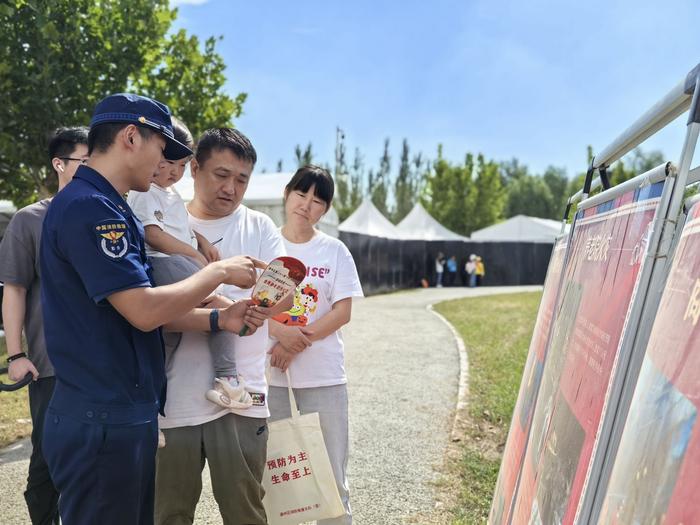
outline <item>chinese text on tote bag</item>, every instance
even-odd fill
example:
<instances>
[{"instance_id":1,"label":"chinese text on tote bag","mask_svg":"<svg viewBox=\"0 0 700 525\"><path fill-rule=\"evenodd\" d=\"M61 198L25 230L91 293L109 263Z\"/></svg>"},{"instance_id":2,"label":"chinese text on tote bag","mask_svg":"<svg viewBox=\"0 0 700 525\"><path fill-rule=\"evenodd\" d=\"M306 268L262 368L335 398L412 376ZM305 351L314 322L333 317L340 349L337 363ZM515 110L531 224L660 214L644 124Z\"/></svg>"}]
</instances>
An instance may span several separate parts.
<instances>
[{"instance_id":1,"label":"chinese text on tote bag","mask_svg":"<svg viewBox=\"0 0 700 525\"><path fill-rule=\"evenodd\" d=\"M263 486L266 492L263 502L270 525L290 525L315 520L337 517L344 513L344 508L338 492L322 433L318 413L299 415L292 388L288 387L292 418L269 423L269 434L267 450L267 460L263 477ZM286 377L290 385L289 372Z\"/></svg>"}]
</instances>

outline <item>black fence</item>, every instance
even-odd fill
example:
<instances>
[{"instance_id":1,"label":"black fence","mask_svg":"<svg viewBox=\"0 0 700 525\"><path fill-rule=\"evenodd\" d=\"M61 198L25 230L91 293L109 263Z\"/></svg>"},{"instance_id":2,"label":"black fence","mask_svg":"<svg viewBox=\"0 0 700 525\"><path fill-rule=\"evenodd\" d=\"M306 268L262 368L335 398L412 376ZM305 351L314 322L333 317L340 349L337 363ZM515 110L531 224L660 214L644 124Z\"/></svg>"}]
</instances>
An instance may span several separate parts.
<instances>
[{"instance_id":1,"label":"black fence","mask_svg":"<svg viewBox=\"0 0 700 525\"><path fill-rule=\"evenodd\" d=\"M457 273L452 284L456 286L467 286L467 277L464 269L470 255L475 254L483 258L486 274L481 285L494 286L543 284L553 245L546 243L518 242L425 241L395 240L341 231L339 236L353 255L365 295L370 295L400 289L419 287L425 278L432 287L436 282L435 259L440 251L446 257L455 256L457 260ZM445 267L444 284L448 284L449 280Z\"/></svg>"}]
</instances>

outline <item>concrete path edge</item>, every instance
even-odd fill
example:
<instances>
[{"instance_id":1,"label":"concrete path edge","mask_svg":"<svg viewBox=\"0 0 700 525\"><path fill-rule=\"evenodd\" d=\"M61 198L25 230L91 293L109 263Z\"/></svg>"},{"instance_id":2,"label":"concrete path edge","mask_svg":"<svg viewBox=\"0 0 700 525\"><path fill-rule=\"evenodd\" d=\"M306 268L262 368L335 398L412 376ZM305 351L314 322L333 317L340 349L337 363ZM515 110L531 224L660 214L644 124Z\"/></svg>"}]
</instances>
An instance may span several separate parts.
<instances>
[{"instance_id":1,"label":"concrete path edge","mask_svg":"<svg viewBox=\"0 0 700 525\"><path fill-rule=\"evenodd\" d=\"M462 415L467 405L468 390L469 358L464 341L454 326L441 314L434 309L434 305L439 303L432 303L425 308L443 322L450 330L453 336L458 352L460 364L458 386L458 392L451 432L451 440L456 441L460 440L459 431L459 424Z\"/></svg>"}]
</instances>

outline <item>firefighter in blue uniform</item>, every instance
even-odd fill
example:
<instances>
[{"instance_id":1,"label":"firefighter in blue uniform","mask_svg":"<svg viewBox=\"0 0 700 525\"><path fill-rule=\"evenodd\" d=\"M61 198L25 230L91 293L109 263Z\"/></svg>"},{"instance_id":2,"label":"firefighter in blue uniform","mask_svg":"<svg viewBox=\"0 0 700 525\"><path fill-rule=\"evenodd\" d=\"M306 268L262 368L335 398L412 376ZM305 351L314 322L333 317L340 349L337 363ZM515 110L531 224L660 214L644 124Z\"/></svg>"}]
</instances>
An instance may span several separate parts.
<instances>
[{"instance_id":1,"label":"firefighter in blue uniform","mask_svg":"<svg viewBox=\"0 0 700 525\"><path fill-rule=\"evenodd\" d=\"M96 106L88 139L89 162L79 168L72 182L53 199L44 222L41 247L42 299L48 353L56 371L56 387L46 415L44 434L44 453L60 497L59 507L63 524L148 524L153 523L154 469L157 444L157 412L162 411L165 377L160 327L169 323L176 330L239 330L245 323L253 330L262 324L268 313L243 301L221 311L197 308L221 282L246 287L253 285L260 262L243 256L212 263L188 279L169 286L154 287L145 253L143 228L122 197L129 190L146 191L161 159L182 159L193 152L173 138L169 108L155 100L130 94L109 95Z\"/></svg>"}]
</instances>

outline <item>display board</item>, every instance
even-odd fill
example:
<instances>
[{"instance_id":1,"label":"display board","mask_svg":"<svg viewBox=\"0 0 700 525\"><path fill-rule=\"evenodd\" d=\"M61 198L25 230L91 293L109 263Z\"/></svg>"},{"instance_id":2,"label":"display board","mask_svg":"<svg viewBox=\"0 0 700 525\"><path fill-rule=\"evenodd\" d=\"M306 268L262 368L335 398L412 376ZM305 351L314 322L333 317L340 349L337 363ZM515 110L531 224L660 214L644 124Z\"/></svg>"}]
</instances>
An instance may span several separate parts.
<instances>
[{"instance_id":1,"label":"display board","mask_svg":"<svg viewBox=\"0 0 700 525\"><path fill-rule=\"evenodd\" d=\"M544 366L546 351L555 310L557 296L560 286L566 252L568 235L556 239L547 271L543 292L529 349L522 380L503 456L489 521L492 525L508 523L515 486L522 462L536 399Z\"/></svg>"},{"instance_id":2,"label":"display board","mask_svg":"<svg viewBox=\"0 0 700 525\"><path fill-rule=\"evenodd\" d=\"M599 524L630 523L683 524L697 523L700 515L700 500L696 492L700 482L700 429L696 423L700 397L700 269L700 204L695 204L691 209L681 235L655 320L605 496Z\"/></svg>"},{"instance_id":3,"label":"display board","mask_svg":"<svg viewBox=\"0 0 700 525\"><path fill-rule=\"evenodd\" d=\"M583 491L611 381L614 376L621 342L652 232L652 226L664 184L660 182L626 192L618 197L593 207L579 210L576 219L545 363L516 495L511 523L523 524L528 523L573 523L578 503Z\"/></svg>"}]
</instances>

